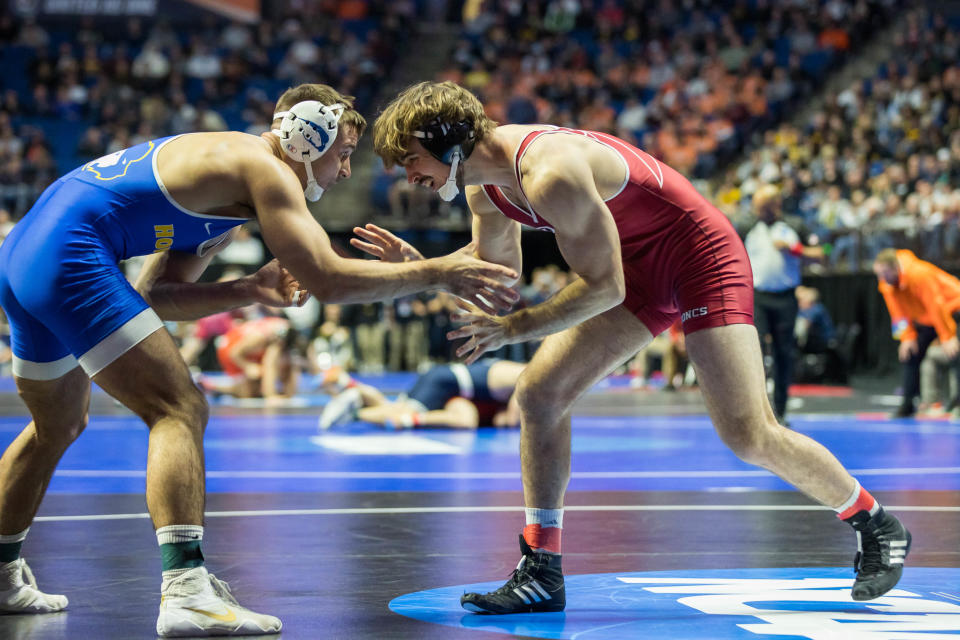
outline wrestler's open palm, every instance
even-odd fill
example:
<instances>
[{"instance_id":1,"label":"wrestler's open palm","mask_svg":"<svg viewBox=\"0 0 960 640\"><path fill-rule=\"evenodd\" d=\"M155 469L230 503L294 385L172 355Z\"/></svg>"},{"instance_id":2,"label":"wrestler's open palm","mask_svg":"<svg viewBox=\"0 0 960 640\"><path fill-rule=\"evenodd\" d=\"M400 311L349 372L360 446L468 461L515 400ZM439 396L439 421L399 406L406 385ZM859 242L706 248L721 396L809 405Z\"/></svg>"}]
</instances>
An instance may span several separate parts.
<instances>
[{"instance_id":1,"label":"wrestler's open palm","mask_svg":"<svg viewBox=\"0 0 960 640\"><path fill-rule=\"evenodd\" d=\"M476 244L472 242L460 250L438 259L440 263L446 290L475 305L481 310L488 313L495 313L499 310L509 310L519 299L519 294L508 285L515 282L518 275L513 269L481 260L475 257Z\"/></svg>"},{"instance_id":2,"label":"wrestler's open palm","mask_svg":"<svg viewBox=\"0 0 960 640\"><path fill-rule=\"evenodd\" d=\"M456 351L456 356L465 358L466 364L472 364L485 353L494 351L509 343L508 329L505 317L488 314L477 307L463 300L455 300L459 311L450 317L456 323L463 323L462 327L447 332L447 338L451 340L462 338L468 339Z\"/></svg>"},{"instance_id":3,"label":"wrestler's open palm","mask_svg":"<svg viewBox=\"0 0 960 640\"><path fill-rule=\"evenodd\" d=\"M412 245L389 231L371 223L369 223L363 227L354 227L353 232L361 238L351 238L350 243L354 248L365 252L387 262L403 262L423 260L424 256Z\"/></svg>"},{"instance_id":4,"label":"wrestler's open palm","mask_svg":"<svg viewBox=\"0 0 960 640\"><path fill-rule=\"evenodd\" d=\"M302 306L309 297L309 293L300 287L299 283L288 270L282 267L277 259L273 259L262 267L254 274L250 276L255 286L254 301L270 306L278 307L295 306Z\"/></svg>"}]
</instances>

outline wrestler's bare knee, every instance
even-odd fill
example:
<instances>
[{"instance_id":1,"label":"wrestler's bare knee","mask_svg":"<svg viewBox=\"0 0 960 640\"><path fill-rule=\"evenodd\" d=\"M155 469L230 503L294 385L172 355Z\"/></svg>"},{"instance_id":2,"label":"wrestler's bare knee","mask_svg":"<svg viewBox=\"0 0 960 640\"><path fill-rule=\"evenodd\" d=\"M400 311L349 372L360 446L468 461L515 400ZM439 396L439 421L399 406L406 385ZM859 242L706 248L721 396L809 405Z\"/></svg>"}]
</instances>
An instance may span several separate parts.
<instances>
[{"instance_id":1,"label":"wrestler's bare knee","mask_svg":"<svg viewBox=\"0 0 960 640\"><path fill-rule=\"evenodd\" d=\"M48 446L65 449L77 439L85 429L89 420L89 415L85 413L77 419L65 421L60 424L37 429L37 437L40 442Z\"/></svg>"},{"instance_id":2,"label":"wrestler's bare knee","mask_svg":"<svg viewBox=\"0 0 960 640\"><path fill-rule=\"evenodd\" d=\"M519 378L515 392L521 412L525 418L530 418L540 422L552 423L560 419L569 410L571 393L567 393L556 380L552 381L545 379L541 382L525 373Z\"/></svg>"},{"instance_id":3,"label":"wrestler's bare knee","mask_svg":"<svg viewBox=\"0 0 960 640\"><path fill-rule=\"evenodd\" d=\"M757 415L756 417L744 417L740 419L715 423L717 431L723 442L741 459L748 463L760 466L766 466L773 457L776 443L780 436L780 431L784 428L771 419L765 419Z\"/></svg>"},{"instance_id":4,"label":"wrestler's bare knee","mask_svg":"<svg viewBox=\"0 0 960 640\"><path fill-rule=\"evenodd\" d=\"M190 385L173 397L161 398L156 398L136 408L132 408L143 420L150 427L165 419L172 419L188 426L200 434L204 432L209 416L209 405L202 391L194 385Z\"/></svg>"}]
</instances>

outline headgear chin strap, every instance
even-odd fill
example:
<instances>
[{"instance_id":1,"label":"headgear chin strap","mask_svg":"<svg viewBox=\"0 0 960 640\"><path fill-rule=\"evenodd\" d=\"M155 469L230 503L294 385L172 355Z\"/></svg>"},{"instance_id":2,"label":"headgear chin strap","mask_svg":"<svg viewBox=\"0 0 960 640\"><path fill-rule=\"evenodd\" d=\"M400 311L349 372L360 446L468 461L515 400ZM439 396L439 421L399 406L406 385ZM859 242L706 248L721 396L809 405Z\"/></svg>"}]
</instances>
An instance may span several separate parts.
<instances>
[{"instance_id":1,"label":"headgear chin strap","mask_svg":"<svg viewBox=\"0 0 960 640\"><path fill-rule=\"evenodd\" d=\"M280 138L285 153L291 158L305 164L307 185L304 191L305 198L313 203L319 200L325 191L316 181L310 164L324 155L336 139L338 132L338 123L346 108L344 104L325 105L317 101L304 101L294 105L287 111L274 113L274 119L282 119L279 128L271 131Z\"/></svg>"},{"instance_id":2,"label":"headgear chin strap","mask_svg":"<svg viewBox=\"0 0 960 640\"><path fill-rule=\"evenodd\" d=\"M437 192L440 198L447 202L451 201L458 195L459 191L456 181L457 170L461 159L461 153L458 146L458 150L454 152L452 159L450 172L448 178L444 184L439 188Z\"/></svg>"},{"instance_id":3,"label":"headgear chin strap","mask_svg":"<svg viewBox=\"0 0 960 640\"><path fill-rule=\"evenodd\" d=\"M451 201L458 195L459 189L456 183L458 166L472 153L475 142L474 130L467 121L452 123L442 122L437 118L424 125L421 130L414 131L413 135L421 140L421 145L438 160L451 166L450 172L446 181L437 191L438 195L445 201Z\"/></svg>"}]
</instances>

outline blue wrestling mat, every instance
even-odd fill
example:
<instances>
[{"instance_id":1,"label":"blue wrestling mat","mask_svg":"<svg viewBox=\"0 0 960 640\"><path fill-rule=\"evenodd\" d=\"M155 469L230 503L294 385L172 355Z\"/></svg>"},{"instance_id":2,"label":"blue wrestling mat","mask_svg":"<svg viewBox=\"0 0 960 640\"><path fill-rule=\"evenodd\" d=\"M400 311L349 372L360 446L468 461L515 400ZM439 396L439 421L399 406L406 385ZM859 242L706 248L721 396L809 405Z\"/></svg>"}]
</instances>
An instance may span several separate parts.
<instances>
[{"instance_id":1,"label":"blue wrestling mat","mask_svg":"<svg viewBox=\"0 0 960 640\"><path fill-rule=\"evenodd\" d=\"M854 602L849 595L853 570L836 568L792 568L618 573L566 576L567 609L563 612L498 616L472 614L459 607L459 596L466 591L486 592L499 587L503 581L440 588L403 595L389 602L391 611L421 621L456 628L457 637L470 638L468 629L538 638L608 640L640 639L689 640L739 640L762 637L862 640L890 639L909 640L960 638L960 569L908 568L896 590L870 602Z\"/></svg>"}]
</instances>

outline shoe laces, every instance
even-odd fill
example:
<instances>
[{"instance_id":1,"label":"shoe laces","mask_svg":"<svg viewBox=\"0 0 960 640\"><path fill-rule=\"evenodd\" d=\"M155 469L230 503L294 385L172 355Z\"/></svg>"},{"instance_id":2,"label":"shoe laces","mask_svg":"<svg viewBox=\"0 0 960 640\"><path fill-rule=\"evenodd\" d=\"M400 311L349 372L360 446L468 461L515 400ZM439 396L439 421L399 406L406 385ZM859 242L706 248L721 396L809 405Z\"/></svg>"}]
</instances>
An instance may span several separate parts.
<instances>
[{"instance_id":1,"label":"shoe laces","mask_svg":"<svg viewBox=\"0 0 960 640\"><path fill-rule=\"evenodd\" d=\"M24 558L19 558L19 561L22 573L23 582L34 589L38 588L37 582L32 571L26 562Z\"/></svg>"},{"instance_id":2,"label":"shoe laces","mask_svg":"<svg viewBox=\"0 0 960 640\"><path fill-rule=\"evenodd\" d=\"M511 592L517 587L530 581L531 575L537 567L533 558L525 555L521 559L517 566L512 572L508 581L493 593L504 593Z\"/></svg>"},{"instance_id":3,"label":"shoe laces","mask_svg":"<svg viewBox=\"0 0 960 640\"><path fill-rule=\"evenodd\" d=\"M228 583L217 578L213 574L209 574L210 582L216 595L222 599L236 606L240 605L232 593Z\"/></svg>"},{"instance_id":4,"label":"shoe laces","mask_svg":"<svg viewBox=\"0 0 960 640\"><path fill-rule=\"evenodd\" d=\"M889 542L886 537L879 533L861 533L861 550L857 553L854 563L855 572L859 574L864 574L868 575L880 572L890 567L883 562L883 552L884 548L889 548Z\"/></svg>"}]
</instances>

